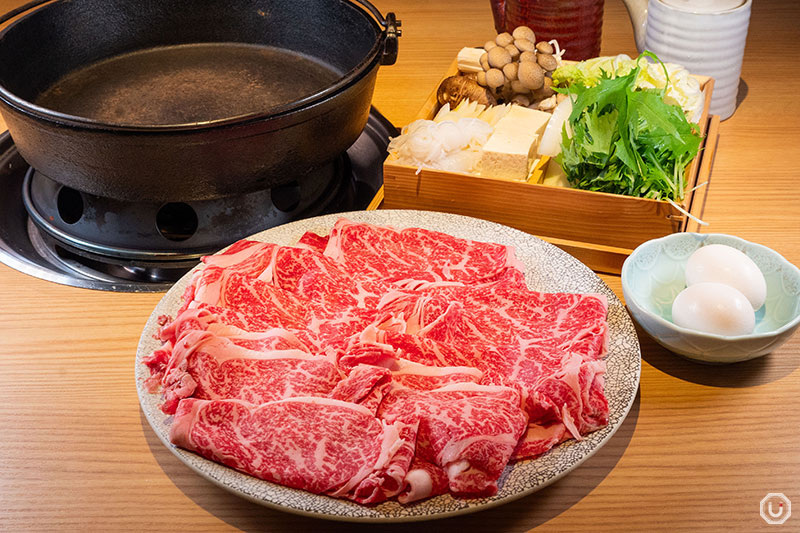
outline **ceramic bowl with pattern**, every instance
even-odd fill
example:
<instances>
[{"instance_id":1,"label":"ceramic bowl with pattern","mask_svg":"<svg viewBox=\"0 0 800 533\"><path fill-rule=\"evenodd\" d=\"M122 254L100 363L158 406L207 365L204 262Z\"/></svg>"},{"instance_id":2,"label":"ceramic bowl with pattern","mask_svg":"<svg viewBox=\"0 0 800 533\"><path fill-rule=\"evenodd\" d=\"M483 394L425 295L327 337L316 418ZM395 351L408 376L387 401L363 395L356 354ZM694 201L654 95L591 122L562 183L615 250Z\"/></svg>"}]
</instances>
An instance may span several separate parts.
<instances>
[{"instance_id":1,"label":"ceramic bowl with pattern","mask_svg":"<svg viewBox=\"0 0 800 533\"><path fill-rule=\"evenodd\" d=\"M721 234L676 233L665 237L648 241L637 247L624 263L622 270L622 284L624 297L629 311L642 328L660 344L671 351L691 359L707 363L732 363L752 359L771 352L785 342L800 325L800 270L774 250L733 236ZM757 311L754 331L748 335L729 336L705 333L678 326L672 322L672 303L678 293L685 288L685 265L690 255L700 247L708 244L724 244L740 250L753 260L765 277L767 285L767 298L765 304Z\"/></svg>"}]
</instances>

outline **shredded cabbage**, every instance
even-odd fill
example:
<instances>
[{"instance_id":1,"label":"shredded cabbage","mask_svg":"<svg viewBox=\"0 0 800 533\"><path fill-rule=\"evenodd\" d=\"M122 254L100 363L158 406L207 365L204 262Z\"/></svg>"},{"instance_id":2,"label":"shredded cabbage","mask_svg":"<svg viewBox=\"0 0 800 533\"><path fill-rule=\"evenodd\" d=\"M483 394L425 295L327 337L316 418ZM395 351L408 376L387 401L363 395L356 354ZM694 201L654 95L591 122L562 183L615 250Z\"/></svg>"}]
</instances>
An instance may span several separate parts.
<instances>
[{"instance_id":1,"label":"shredded cabbage","mask_svg":"<svg viewBox=\"0 0 800 533\"><path fill-rule=\"evenodd\" d=\"M661 89L667 86L664 98L666 103L680 106L690 123L697 123L702 113L704 101L703 95L698 81L682 66L672 63L659 64L642 61L642 67L636 79L636 88L650 88ZM626 75L637 66L637 61L624 54L614 56L603 56L572 64L561 65L552 75L554 86L563 87L576 83L589 87L596 85L604 72L613 77ZM668 84L664 70L665 66L669 80Z\"/></svg>"}]
</instances>

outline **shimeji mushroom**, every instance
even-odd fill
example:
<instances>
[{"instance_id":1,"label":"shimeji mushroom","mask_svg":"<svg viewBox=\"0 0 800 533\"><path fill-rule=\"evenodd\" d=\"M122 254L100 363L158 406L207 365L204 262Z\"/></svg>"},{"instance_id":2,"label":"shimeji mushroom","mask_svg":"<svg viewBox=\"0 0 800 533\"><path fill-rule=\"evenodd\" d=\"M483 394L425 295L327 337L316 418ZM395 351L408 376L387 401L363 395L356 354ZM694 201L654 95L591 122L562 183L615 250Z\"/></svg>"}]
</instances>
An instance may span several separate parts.
<instances>
[{"instance_id":1,"label":"shimeji mushroom","mask_svg":"<svg viewBox=\"0 0 800 533\"><path fill-rule=\"evenodd\" d=\"M545 72L538 63L532 62L523 62L519 64L518 73L518 79L525 87L531 90L535 90L540 88L544 85Z\"/></svg>"}]
</instances>

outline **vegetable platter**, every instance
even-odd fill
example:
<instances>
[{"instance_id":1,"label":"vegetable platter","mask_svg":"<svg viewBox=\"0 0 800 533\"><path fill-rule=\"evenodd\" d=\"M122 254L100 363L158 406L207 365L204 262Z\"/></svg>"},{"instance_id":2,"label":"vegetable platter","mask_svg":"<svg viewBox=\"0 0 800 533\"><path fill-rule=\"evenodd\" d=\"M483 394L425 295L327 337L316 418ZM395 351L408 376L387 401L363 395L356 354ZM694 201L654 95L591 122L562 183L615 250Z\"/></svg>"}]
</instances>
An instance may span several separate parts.
<instances>
[{"instance_id":1,"label":"vegetable platter","mask_svg":"<svg viewBox=\"0 0 800 533\"><path fill-rule=\"evenodd\" d=\"M684 177L685 191L682 199L675 201L638 197L557 186L541 183L552 160L545 155L539 159L526 182L401 164L389 157L384 164L384 185L369 208L412 209L448 212L490 220L539 236L575 256L595 271L619 274L624 260L638 245L648 240L678 232L698 230L710 178L718 136L719 118L708 113L713 84L713 78L692 75L700 85L704 99L702 113L697 121L702 139L698 155L688 164ZM435 87L415 119L433 119L440 107ZM455 60L441 80L458 74L458 64Z\"/></svg>"}]
</instances>

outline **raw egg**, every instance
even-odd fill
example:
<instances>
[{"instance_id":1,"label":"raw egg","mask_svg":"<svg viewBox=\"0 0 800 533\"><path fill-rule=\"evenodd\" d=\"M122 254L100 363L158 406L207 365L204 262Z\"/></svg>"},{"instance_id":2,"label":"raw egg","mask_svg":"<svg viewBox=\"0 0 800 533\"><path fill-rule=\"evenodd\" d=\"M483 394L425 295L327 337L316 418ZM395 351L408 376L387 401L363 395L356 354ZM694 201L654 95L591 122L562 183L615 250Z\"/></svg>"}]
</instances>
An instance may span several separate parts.
<instances>
[{"instance_id":1,"label":"raw egg","mask_svg":"<svg viewBox=\"0 0 800 533\"><path fill-rule=\"evenodd\" d=\"M755 313L747 297L735 288L723 283L709 282L701 282L689 286L679 293L672 304L672 318L674 323L679 326L704 332L730 336L750 334L753 330L755 325Z\"/></svg>"},{"instance_id":2,"label":"raw egg","mask_svg":"<svg viewBox=\"0 0 800 533\"><path fill-rule=\"evenodd\" d=\"M702 282L716 282L725 284L735 288L745 296L754 310L758 310L764 303L766 298L766 282L762 273L755 263L744 253L732 247L720 244L711 244L698 248L689 258L686 265L685 274L687 286L691 286Z\"/></svg>"}]
</instances>

